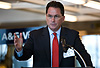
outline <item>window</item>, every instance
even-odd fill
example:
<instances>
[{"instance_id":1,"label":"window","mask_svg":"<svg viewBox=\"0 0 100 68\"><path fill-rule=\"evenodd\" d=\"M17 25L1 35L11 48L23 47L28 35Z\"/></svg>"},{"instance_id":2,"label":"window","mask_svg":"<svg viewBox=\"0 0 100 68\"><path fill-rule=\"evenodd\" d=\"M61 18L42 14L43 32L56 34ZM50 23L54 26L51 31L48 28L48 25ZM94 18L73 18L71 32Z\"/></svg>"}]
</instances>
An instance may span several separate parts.
<instances>
[{"instance_id":1,"label":"window","mask_svg":"<svg viewBox=\"0 0 100 68\"><path fill-rule=\"evenodd\" d=\"M92 62L94 67L95 65L96 68L100 68L100 35L86 35L82 37L82 41L84 45L88 52L91 56Z\"/></svg>"}]
</instances>

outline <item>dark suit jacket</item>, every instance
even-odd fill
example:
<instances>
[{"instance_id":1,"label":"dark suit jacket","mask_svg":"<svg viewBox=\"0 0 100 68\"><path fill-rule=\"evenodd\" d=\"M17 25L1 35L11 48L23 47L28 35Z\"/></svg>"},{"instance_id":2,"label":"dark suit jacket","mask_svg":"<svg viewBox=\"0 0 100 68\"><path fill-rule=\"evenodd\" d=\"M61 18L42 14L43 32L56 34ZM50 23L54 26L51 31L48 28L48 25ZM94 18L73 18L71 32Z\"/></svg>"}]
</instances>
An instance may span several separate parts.
<instances>
[{"instance_id":1,"label":"dark suit jacket","mask_svg":"<svg viewBox=\"0 0 100 68\"><path fill-rule=\"evenodd\" d=\"M51 67L51 58L50 43L50 38L49 34L48 27L45 27L38 30L35 30L30 32L30 36L26 43L25 42L25 46L23 48L23 55L22 57L18 57L16 53L16 51L14 54L16 58L16 59L21 60L26 60L30 58L32 54L34 58L33 59L33 66L36 67ZM66 44L68 44L72 46L81 54L85 61L87 65L88 66L92 66L92 64L90 56L85 49L79 38L78 32L74 30L69 29L64 27L61 27L61 32L60 36L61 34L60 39L62 35L64 37L66 38ZM61 44L61 42L59 42L59 66L62 67L74 67L75 65L74 61L74 57L70 57L66 58L63 57L63 48ZM84 66L82 62L78 56L79 55L76 55L78 60L82 66Z\"/></svg>"}]
</instances>

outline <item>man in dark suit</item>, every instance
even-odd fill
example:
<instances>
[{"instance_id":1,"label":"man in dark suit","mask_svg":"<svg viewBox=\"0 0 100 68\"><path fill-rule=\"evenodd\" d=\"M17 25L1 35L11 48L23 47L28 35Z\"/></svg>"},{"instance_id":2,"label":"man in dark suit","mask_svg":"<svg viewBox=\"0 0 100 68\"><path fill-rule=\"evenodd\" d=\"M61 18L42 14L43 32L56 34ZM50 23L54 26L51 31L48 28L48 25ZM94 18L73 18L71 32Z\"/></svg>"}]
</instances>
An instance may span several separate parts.
<instances>
[{"instance_id":1,"label":"man in dark suit","mask_svg":"<svg viewBox=\"0 0 100 68\"><path fill-rule=\"evenodd\" d=\"M32 55L34 56L33 61L33 67L75 67L75 56L78 56L76 57L80 63L83 68L84 66L84 65L82 61L76 53L71 49L70 48L66 49L66 51L65 53L63 49L64 47L62 45L61 40L63 36L65 40L65 44L71 45L73 47L80 53L85 61L87 66L89 66L93 67L91 60L91 57L90 56L85 49L84 45L82 44L78 34L80 34L77 31L66 28L61 26L61 25L64 21L65 18L64 13L64 9L63 5L60 2L52 1L48 3L46 7L46 16L47 26L38 30L35 30L30 32L30 36L29 38L26 42L24 46L25 47L22 47L23 41L22 37L22 33L20 33L20 38L17 37L15 33L14 35L15 35L14 41L15 49L14 54L16 58L16 59L21 60L25 60L29 59ZM53 33L56 33L56 36L57 43L55 43L60 45L56 46L56 48L57 49L53 49L54 48L52 44L54 44L54 41L52 40L56 37L53 35ZM53 59L54 54L56 54L55 59L54 59ZM52 53L56 50L58 51L54 53ZM55 60L55 62L53 61ZM58 55L60 56L57 56ZM56 62L57 61L59 62ZM54 62L54 65L53 63Z\"/></svg>"}]
</instances>

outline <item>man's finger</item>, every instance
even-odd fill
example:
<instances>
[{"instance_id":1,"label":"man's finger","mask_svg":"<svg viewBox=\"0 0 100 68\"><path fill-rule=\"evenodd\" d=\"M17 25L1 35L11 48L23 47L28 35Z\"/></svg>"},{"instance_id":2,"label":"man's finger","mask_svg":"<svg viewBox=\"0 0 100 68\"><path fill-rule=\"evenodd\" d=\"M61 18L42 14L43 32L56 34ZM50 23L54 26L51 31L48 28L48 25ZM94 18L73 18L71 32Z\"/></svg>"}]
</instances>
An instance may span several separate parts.
<instances>
[{"instance_id":1,"label":"man's finger","mask_svg":"<svg viewBox=\"0 0 100 68\"><path fill-rule=\"evenodd\" d=\"M22 33L20 33L20 38L22 38Z\"/></svg>"},{"instance_id":2,"label":"man's finger","mask_svg":"<svg viewBox=\"0 0 100 68\"><path fill-rule=\"evenodd\" d=\"M15 32L14 34L14 39L17 39L18 38Z\"/></svg>"}]
</instances>

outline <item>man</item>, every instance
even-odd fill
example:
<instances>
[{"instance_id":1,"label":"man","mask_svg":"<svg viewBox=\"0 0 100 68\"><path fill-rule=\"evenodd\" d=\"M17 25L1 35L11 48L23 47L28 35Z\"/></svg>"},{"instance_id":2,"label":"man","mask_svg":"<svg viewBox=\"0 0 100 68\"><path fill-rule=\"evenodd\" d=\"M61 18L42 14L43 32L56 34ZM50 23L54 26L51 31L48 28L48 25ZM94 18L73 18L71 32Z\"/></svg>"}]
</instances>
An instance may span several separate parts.
<instances>
[{"instance_id":1,"label":"man","mask_svg":"<svg viewBox=\"0 0 100 68\"><path fill-rule=\"evenodd\" d=\"M64 47L62 45L61 40L63 36L65 39L66 44L70 45L76 49L82 56L85 61L87 66L91 66L91 67L93 66L91 61L90 56L85 49L79 38L78 32L61 26L64 21L65 18L64 13L64 9L63 5L60 2L52 1L48 3L46 7L46 15L47 27L42 28L38 30L35 30L30 32L30 36L29 38L26 42L24 46L25 47L22 47L23 41L22 37L22 33L20 33L20 38L17 37L16 34L14 34L15 36L14 40L15 50L14 54L16 58L16 59L21 60L25 60L29 59L32 55L34 56L33 61L33 66L36 67L75 67L74 59L75 61L74 56L76 55L79 62L80 62L81 66L84 67L84 65L78 55L74 54L76 53L71 49L69 48L65 53L63 49Z\"/></svg>"}]
</instances>

